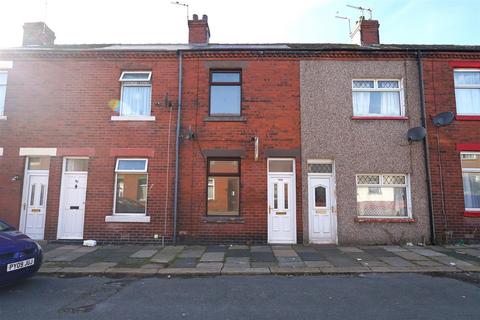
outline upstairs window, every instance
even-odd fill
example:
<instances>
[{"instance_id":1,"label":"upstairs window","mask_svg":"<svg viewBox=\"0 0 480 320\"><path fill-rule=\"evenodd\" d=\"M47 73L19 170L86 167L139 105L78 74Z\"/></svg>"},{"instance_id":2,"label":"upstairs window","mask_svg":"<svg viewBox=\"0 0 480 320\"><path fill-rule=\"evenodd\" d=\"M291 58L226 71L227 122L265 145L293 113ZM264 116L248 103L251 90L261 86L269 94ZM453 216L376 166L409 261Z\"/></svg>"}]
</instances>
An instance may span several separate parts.
<instances>
[{"instance_id":1,"label":"upstairs window","mask_svg":"<svg viewBox=\"0 0 480 320\"><path fill-rule=\"evenodd\" d=\"M465 209L468 211L480 211L480 153L461 153L461 162L463 182L464 195Z\"/></svg>"},{"instance_id":2,"label":"upstairs window","mask_svg":"<svg viewBox=\"0 0 480 320\"><path fill-rule=\"evenodd\" d=\"M401 217L405 218L409 216L408 201L409 193L408 176L404 175L393 174L383 175L373 174L365 175L356 175L357 193L357 215L361 217L384 218Z\"/></svg>"},{"instance_id":3,"label":"upstairs window","mask_svg":"<svg viewBox=\"0 0 480 320\"><path fill-rule=\"evenodd\" d=\"M241 71L212 71L210 74L210 116L241 116Z\"/></svg>"},{"instance_id":4,"label":"upstairs window","mask_svg":"<svg viewBox=\"0 0 480 320\"><path fill-rule=\"evenodd\" d=\"M456 103L456 108L457 114L462 115L472 115L476 116L480 115L480 69L468 69L460 70L454 70L455 95Z\"/></svg>"},{"instance_id":5,"label":"upstairs window","mask_svg":"<svg viewBox=\"0 0 480 320\"><path fill-rule=\"evenodd\" d=\"M146 209L148 185L148 176L147 171L148 159L118 159L115 167L116 175L115 193L114 214L146 214Z\"/></svg>"},{"instance_id":6,"label":"upstairs window","mask_svg":"<svg viewBox=\"0 0 480 320\"><path fill-rule=\"evenodd\" d=\"M404 116L404 110L402 100L402 84L400 80L352 80L352 95L354 116L378 117L382 117L386 116L391 117L400 117Z\"/></svg>"},{"instance_id":7,"label":"upstairs window","mask_svg":"<svg viewBox=\"0 0 480 320\"><path fill-rule=\"evenodd\" d=\"M141 71L123 71L119 80L121 83L121 91L120 108L119 112L120 116L150 116L151 112L151 72Z\"/></svg>"},{"instance_id":8,"label":"upstairs window","mask_svg":"<svg viewBox=\"0 0 480 320\"><path fill-rule=\"evenodd\" d=\"M4 108L6 95L7 81L7 72L4 71L0 71L0 117L4 115Z\"/></svg>"}]
</instances>

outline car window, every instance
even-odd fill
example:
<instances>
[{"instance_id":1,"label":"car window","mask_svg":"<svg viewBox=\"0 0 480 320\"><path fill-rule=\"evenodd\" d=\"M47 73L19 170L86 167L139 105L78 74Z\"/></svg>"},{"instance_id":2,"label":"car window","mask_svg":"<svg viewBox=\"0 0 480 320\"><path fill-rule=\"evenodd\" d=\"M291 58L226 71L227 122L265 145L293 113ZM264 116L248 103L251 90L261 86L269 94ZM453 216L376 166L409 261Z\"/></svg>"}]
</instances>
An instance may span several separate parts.
<instances>
[{"instance_id":1,"label":"car window","mask_svg":"<svg viewBox=\"0 0 480 320\"><path fill-rule=\"evenodd\" d=\"M13 230L13 227L12 227L5 223L1 221L0 222L0 232L4 231Z\"/></svg>"}]
</instances>

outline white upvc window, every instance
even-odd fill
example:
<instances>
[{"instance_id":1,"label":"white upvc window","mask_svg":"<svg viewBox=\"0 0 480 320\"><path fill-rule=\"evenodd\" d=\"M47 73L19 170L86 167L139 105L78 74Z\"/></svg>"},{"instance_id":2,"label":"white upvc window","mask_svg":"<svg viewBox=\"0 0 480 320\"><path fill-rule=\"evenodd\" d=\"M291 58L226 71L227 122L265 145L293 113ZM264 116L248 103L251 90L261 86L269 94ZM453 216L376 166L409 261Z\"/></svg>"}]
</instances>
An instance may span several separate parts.
<instances>
[{"instance_id":1,"label":"white upvc window","mask_svg":"<svg viewBox=\"0 0 480 320\"><path fill-rule=\"evenodd\" d=\"M411 218L411 208L409 175L401 174L356 174L357 198L357 214L359 217L378 218Z\"/></svg>"},{"instance_id":2,"label":"white upvc window","mask_svg":"<svg viewBox=\"0 0 480 320\"><path fill-rule=\"evenodd\" d=\"M367 117L401 117L405 116L405 110L403 88L402 80L394 79L354 79L352 82L352 89L353 111L354 116Z\"/></svg>"},{"instance_id":3,"label":"white upvc window","mask_svg":"<svg viewBox=\"0 0 480 320\"><path fill-rule=\"evenodd\" d=\"M8 75L7 71L1 71L0 69L0 118L4 117L4 110L6 95L7 83L7 79Z\"/></svg>"},{"instance_id":4,"label":"white upvc window","mask_svg":"<svg viewBox=\"0 0 480 320\"><path fill-rule=\"evenodd\" d=\"M468 211L480 211L480 152L461 152L461 159L462 173L464 194L465 210Z\"/></svg>"},{"instance_id":5,"label":"white upvc window","mask_svg":"<svg viewBox=\"0 0 480 320\"><path fill-rule=\"evenodd\" d=\"M115 171L115 189L114 210L114 214L141 214L146 215L148 184L148 175L147 171L148 165L148 159L134 159L128 158L126 159L117 159Z\"/></svg>"},{"instance_id":6,"label":"white upvc window","mask_svg":"<svg viewBox=\"0 0 480 320\"><path fill-rule=\"evenodd\" d=\"M455 94L456 104L456 110L458 115L465 115L480 116L480 69L455 69L454 72Z\"/></svg>"},{"instance_id":7,"label":"white upvc window","mask_svg":"<svg viewBox=\"0 0 480 320\"><path fill-rule=\"evenodd\" d=\"M215 178L211 177L213 178L208 178L208 199L206 200L215 200Z\"/></svg>"},{"instance_id":8,"label":"white upvc window","mask_svg":"<svg viewBox=\"0 0 480 320\"><path fill-rule=\"evenodd\" d=\"M151 97L152 93L151 80L151 71L123 71L119 79L121 83L121 95L119 109L119 115L123 117L147 117L151 116Z\"/></svg>"}]
</instances>

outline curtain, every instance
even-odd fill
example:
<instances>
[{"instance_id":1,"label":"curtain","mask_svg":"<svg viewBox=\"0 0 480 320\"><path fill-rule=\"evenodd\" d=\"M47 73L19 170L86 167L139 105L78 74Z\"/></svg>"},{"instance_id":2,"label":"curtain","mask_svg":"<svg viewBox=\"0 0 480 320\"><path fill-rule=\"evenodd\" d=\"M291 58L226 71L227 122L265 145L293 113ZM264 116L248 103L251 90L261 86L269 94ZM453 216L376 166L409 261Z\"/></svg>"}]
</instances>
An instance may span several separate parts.
<instances>
[{"instance_id":1,"label":"curtain","mask_svg":"<svg viewBox=\"0 0 480 320\"><path fill-rule=\"evenodd\" d=\"M123 86L121 116L149 116L151 111L151 86Z\"/></svg>"},{"instance_id":2,"label":"curtain","mask_svg":"<svg viewBox=\"0 0 480 320\"><path fill-rule=\"evenodd\" d=\"M394 213L391 215L403 216L407 216L407 205L406 192L406 188L402 187L395 187L394 190Z\"/></svg>"},{"instance_id":3,"label":"curtain","mask_svg":"<svg viewBox=\"0 0 480 320\"><path fill-rule=\"evenodd\" d=\"M463 180L464 194L465 208L472 209L476 209L480 208L480 181L480 173L463 173Z\"/></svg>"},{"instance_id":4,"label":"curtain","mask_svg":"<svg viewBox=\"0 0 480 320\"><path fill-rule=\"evenodd\" d=\"M4 112L4 106L6 94L6 86L0 85L0 116L2 116Z\"/></svg>"},{"instance_id":5,"label":"curtain","mask_svg":"<svg viewBox=\"0 0 480 320\"><path fill-rule=\"evenodd\" d=\"M480 85L480 72L461 72L457 71L454 73L454 77L455 85L476 85L474 84Z\"/></svg>"},{"instance_id":6,"label":"curtain","mask_svg":"<svg viewBox=\"0 0 480 320\"><path fill-rule=\"evenodd\" d=\"M457 112L460 114L480 114L480 89L476 89L472 88L473 89L455 89L455 93Z\"/></svg>"},{"instance_id":7,"label":"curtain","mask_svg":"<svg viewBox=\"0 0 480 320\"><path fill-rule=\"evenodd\" d=\"M353 92L353 97L354 115L362 116L365 115L369 115L370 103L370 92Z\"/></svg>"},{"instance_id":8,"label":"curtain","mask_svg":"<svg viewBox=\"0 0 480 320\"><path fill-rule=\"evenodd\" d=\"M399 92L382 92L381 94L380 105L381 114L387 116L399 116L401 115L400 110L400 101Z\"/></svg>"}]
</instances>

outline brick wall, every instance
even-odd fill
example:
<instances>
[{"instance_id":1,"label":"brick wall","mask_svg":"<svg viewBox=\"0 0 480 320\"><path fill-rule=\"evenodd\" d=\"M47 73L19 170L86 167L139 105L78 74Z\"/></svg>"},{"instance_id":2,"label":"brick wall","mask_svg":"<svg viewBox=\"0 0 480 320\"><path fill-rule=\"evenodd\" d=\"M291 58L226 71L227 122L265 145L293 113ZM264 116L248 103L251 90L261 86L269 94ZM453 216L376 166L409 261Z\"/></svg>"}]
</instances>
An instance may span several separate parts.
<instances>
[{"instance_id":1,"label":"brick wall","mask_svg":"<svg viewBox=\"0 0 480 320\"><path fill-rule=\"evenodd\" d=\"M24 175L25 157L19 157L19 147L54 147L72 151L75 156L87 155L81 149L76 152L72 148L82 148L94 151L89 160L88 184L86 199L84 238L102 240L153 240L153 234L164 235L164 215L166 201L168 215L166 236L172 238L172 216L175 137L178 74L178 62L175 55L160 54L154 57L138 55L112 56L96 56L72 58L58 57L1 57L14 61L14 67L9 71L5 113L8 119L0 121L0 134L4 155L0 157L0 217L15 226L19 226L22 188L23 181L11 181L12 175ZM149 178L147 211L151 218L151 223L105 223L105 215L112 215L116 157L115 148L137 148L137 156L150 156L148 170ZM111 121L110 116L118 114L109 107L110 100L120 98L120 84L118 80L122 70L152 70L152 113L156 118L155 122L135 122ZM51 158L45 233L46 239L56 239L62 168L62 155ZM171 113L164 103L166 93L174 103ZM166 162L169 128L170 120L170 166ZM170 170L168 181L165 173Z\"/></svg>"},{"instance_id":2,"label":"brick wall","mask_svg":"<svg viewBox=\"0 0 480 320\"><path fill-rule=\"evenodd\" d=\"M443 242L480 240L480 217L468 217L464 215L465 210L460 155L460 151L457 151L457 144L480 144L480 128L479 121L462 121L456 120L449 126L438 128L434 127L431 121L432 117L441 112L450 111L456 113L454 81L452 62L453 58L437 59L433 56L424 60L424 73L425 95L429 149L430 155L430 167L432 179L433 206L434 212L435 229L437 240ZM475 60L463 60L465 66L472 62L478 65L480 60L480 55L477 55ZM441 185L443 175L443 193Z\"/></svg>"}]
</instances>

